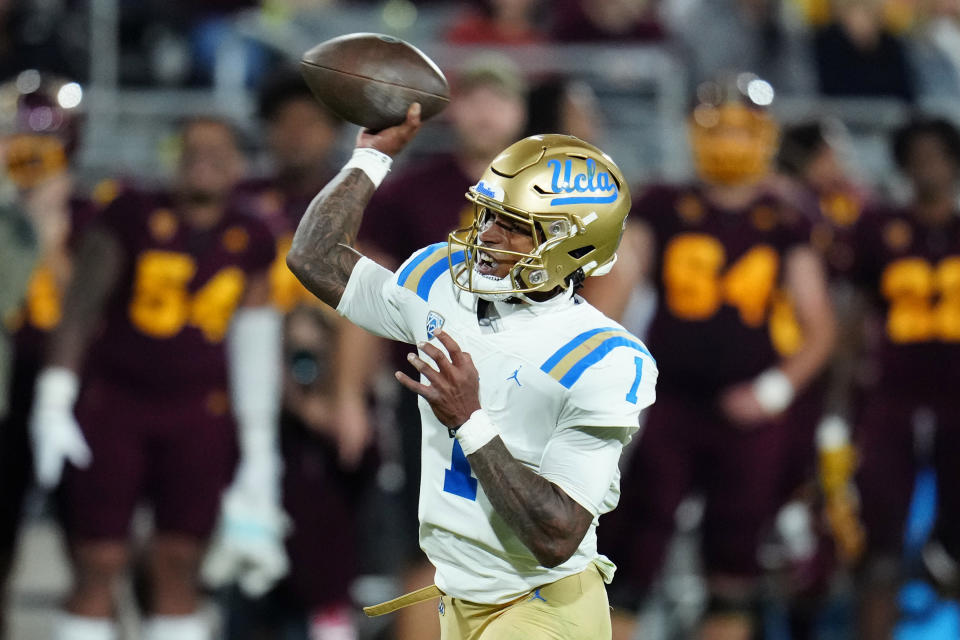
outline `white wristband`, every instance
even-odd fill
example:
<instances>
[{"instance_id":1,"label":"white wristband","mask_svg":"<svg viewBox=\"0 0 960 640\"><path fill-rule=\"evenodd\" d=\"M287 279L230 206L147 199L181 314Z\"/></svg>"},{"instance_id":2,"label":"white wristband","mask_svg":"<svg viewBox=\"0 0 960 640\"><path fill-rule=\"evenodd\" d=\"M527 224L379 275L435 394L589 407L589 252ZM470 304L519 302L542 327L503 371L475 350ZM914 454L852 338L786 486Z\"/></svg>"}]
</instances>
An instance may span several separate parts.
<instances>
[{"instance_id":1,"label":"white wristband","mask_svg":"<svg viewBox=\"0 0 960 640\"><path fill-rule=\"evenodd\" d=\"M764 410L771 414L778 414L787 408L793 400L795 395L795 389L787 376L779 368L772 368L765 371L756 378L753 384L753 391L758 402Z\"/></svg>"},{"instance_id":2,"label":"white wristband","mask_svg":"<svg viewBox=\"0 0 960 640\"><path fill-rule=\"evenodd\" d=\"M456 430L455 436L460 443L465 455L470 455L488 443L495 437L500 435L499 431L482 409L477 409L468 420Z\"/></svg>"},{"instance_id":3,"label":"white wristband","mask_svg":"<svg viewBox=\"0 0 960 640\"><path fill-rule=\"evenodd\" d=\"M73 371L64 367L49 367L42 370L38 376L35 385L36 403L40 406L64 408L71 411L77 398L80 384L77 374Z\"/></svg>"},{"instance_id":4,"label":"white wristband","mask_svg":"<svg viewBox=\"0 0 960 640\"><path fill-rule=\"evenodd\" d=\"M373 148L355 148L351 158L344 167L344 170L355 168L361 169L370 179L376 188L381 184L392 165L392 158L389 156Z\"/></svg>"},{"instance_id":5,"label":"white wristband","mask_svg":"<svg viewBox=\"0 0 960 640\"><path fill-rule=\"evenodd\" d=\"M816 442L819 450L836 450L850 445L850 429L848 423L841 417L835 414L831 414L824 417L820 422L817 428L816 435Z\"/></svg>"}]
</instances>

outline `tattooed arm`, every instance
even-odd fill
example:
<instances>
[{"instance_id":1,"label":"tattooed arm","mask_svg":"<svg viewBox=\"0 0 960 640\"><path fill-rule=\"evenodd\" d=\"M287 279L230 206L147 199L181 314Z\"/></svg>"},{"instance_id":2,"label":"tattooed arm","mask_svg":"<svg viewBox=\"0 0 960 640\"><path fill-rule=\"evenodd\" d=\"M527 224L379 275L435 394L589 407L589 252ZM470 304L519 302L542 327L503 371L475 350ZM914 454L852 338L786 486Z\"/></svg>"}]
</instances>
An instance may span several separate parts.
<instances>
[{"instance_id":1,"label":"tattooed arm","mask_svg":"<svg viewBox=\"0 0 960 640\"><path fill-rule=\"evenodd\" d=\"M550 568L560 565L572 556L582 541L593 519L592 515L582 506L571 498L557 485L523 465L510 454L501 438L497 437L467 457L471 468L478 479L495 510L509 525L542 566Z\"/></svg>"},{"instance_id":2,"label":"tattooed arm","mask_svg":"<svg viewBox=\"0 0 960 640\"><path fill-rule=\"evenodd\" d=\"M376 187L368 174L361 168L345 168L314 198L300 222L287 257L287 265L308 290L333 308L338 305L352 271L360 256L353 248L364 210ZM420 126L420 105L415 103L409 108L405 123L374 133L363 129L358 135L356 149L371 148L392 158L412 140Z\"/></svg>"},{"instance_id":3,"label":"tattooed arm","mask_svg":"<svg viewBox=\"0 0 960 640\"><path fill-rule=\"evenodd\" d=\"M593 519L593 515L565 492L561 487L525 466L511 455L501 437L497 436L466 457L496 512L509 526L542 566L554 567L568 560L579 546ZM426 399L440 422L451 429L458 429L480 407L478 374L469 354L462 351L453 339L442 330L434 333L450 354L449 360L436 346L422 342L417 346L437 364L437 370L412 353L409 358L410 362L431 384L425 385L413 380L401 372L396 373L397 380ZM619 440L614 443L614 454L619 457L620 445ZM607 446L598 440L601 447Z\"/></svg>"}]
</instances>

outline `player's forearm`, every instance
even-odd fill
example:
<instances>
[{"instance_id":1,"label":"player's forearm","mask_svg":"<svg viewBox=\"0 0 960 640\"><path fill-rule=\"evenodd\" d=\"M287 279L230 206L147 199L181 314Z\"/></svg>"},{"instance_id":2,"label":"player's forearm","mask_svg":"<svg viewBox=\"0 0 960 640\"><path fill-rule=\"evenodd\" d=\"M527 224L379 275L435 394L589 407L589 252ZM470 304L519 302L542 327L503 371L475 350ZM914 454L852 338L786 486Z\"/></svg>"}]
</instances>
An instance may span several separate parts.
<instances>
[{"instance_id":1,"label":"player's forearm","mask_svg":"<svg viewBox=\"0 0 960 640\"><path fill-rule=\"evenodd\" d=\"M523 465L511 455L499 436L467 457L470 465L495 510L504 520L544 567L554 567L569 559L578 547L592 519L589 513L554 484Z\"/></svg>"},{"instance_id":2,"label":"player's forearm","mask_svg":"<svg viewBox=\"0 0 960 640\"><path fill-rule=\"evenodd\" d=\"M804 326L804 345L799 351L781 363L780 368L798 391L803 389L823 370L833 351L836 335L836 330L832 323L819 322L814 326Z\"/></svg>"},{"instance_id":3,"label":"player's forearm","mask_svg":"<svg viewBox=\"0 0 960 640\"><path fill-rule=\"evenodd\" d=\"M832 353L836 343L837 327L832 304L827 290L825 273L819 259L811 249L804 248L793 251L787 259L786 273L787 289L795 304L797 317L804 340L801 349L783 362L780 368L797 390L803 389L825 366Z\"/></svg>"},{"instance_id":4,"label":"player's forearm","mask_svg":"<svg viewBox=\"0 0 960 640\"><path fill-rule=\"evenodd\" d=\"M847 298L835 303L837 310L838 339L829 366L829 385L824 404L826 414L835 414L843 416L850 416L851 392L855 381L859 356L863 345L863 327L867 310L867 302L856 292L850 292Z\"/></svg>"},{"instance_id":5,"label":"player's forearm","mask_svg":"<svg viewBox=\"0 0 960 640\"><path fill-rule=\"evenodd\" d=\"M72 277L66 293L63 309L63 319L51 338L47 360L47 365L63 367L79 373L88 347L100 323L105 302L114 290L123 263L123 250L115 237L101 230L91 230L84 238L78 252Z\"/></svg>"},{"instance_id":6,"label":"player's forearm","mask_svg":"<svg viewBox=\"0 0 960 640\"><path fill-rule=\"evenodd\" d=\"M373 182L361 169L343 169L314 199L300 222L287 257L287 265L307 289L330 306L337 307L350 275L360 256L352 248L361 223L363 211L375 190Z\"/></svg>"}]
</instances>

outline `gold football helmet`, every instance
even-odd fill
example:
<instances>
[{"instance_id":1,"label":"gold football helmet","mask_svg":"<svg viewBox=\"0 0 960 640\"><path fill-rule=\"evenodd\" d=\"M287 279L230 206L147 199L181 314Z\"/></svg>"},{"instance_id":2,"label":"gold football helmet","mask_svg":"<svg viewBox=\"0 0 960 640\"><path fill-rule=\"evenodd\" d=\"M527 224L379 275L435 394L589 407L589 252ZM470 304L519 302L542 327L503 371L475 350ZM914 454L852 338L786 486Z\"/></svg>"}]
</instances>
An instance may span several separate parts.
<instances>
[{"instance_id":1,"label":"gold football helmet","mask_svg":"<svg viewBox=\"0 0 960 640\"><path fill-rule=\"evenodd\" d=\"M70 156L77 146L80 125L79 121L83 91L79 84L29 69L19 73L15 78L0 84L0 134L4 139L6 172L20 188L31 188L43 181L66 170Z\"/></svg>"},{"instance_id":2,"label":"gold football helmet","mask_svg":"<svg viewBox=\"0 0 960 640\"><path fill-rule=\"evenodd\" d=\"M495 158L478 183L469 189L466 198L474 204L474 217L472 226L452 232L448 237L451 274L457 286L472 293L491 295L501 299L536 292L548 292L558 288L565 290L589 276L604 275L613 265L632 200L623 175L612 159L599 149L573 136L556 134L531 136L513 144ZM476 271L480 236L493 215L504 216L530 232L534 248L527 254L496 249L502 253L511 253L519 258L507 276L496 282Z\"/></svg>"},{"instance_id":3,"label":"gold football helmet","mask_svg":"<svg viewBox=\"0 0 960 640\"><path fill-rule=\"evenodd\" d=\"M774 90L768 82L751 73L741 73L715 81L704 82L697 89L697 103L689 119L690 137L694 163L699 176L706 182L721 185L736 185L754 183L768 174L778 147L779 130L776 122L766 110L774 98Z\"/></svg>"}]
</instances>

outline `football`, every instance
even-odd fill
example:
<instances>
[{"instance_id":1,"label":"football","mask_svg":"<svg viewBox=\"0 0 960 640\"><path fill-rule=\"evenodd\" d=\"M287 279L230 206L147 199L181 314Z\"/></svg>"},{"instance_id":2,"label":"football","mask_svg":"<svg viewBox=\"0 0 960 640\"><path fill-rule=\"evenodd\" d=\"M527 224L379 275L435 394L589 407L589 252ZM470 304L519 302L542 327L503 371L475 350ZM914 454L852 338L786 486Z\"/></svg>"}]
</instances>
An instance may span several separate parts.
<instances>
[{"instance_id":1,"label":"football","mask_svg":"<svg viewBox=\"0 0 960 640\"><path fill-rule=\"evenodd\" d=\"M301 62L301 72L307 84L318 100L341 118L374 131L399 124L404 121L407 109L414 101L421 104L421 119L425 120L442 111L449 104L449 86L443 74L436 64L417 48L398 38L374 33L354 33L331 39L312 48L303 55Z\"/></svg>"}]
</instances>

